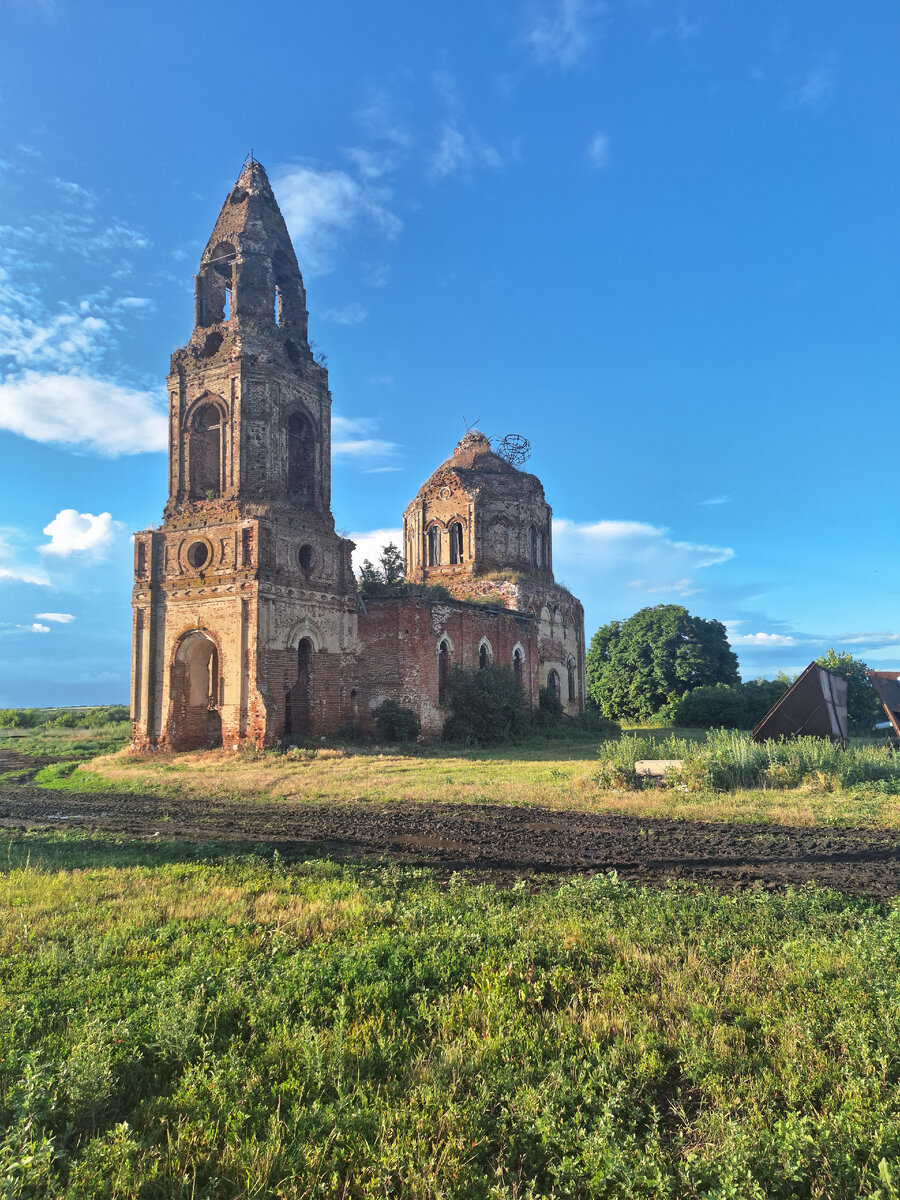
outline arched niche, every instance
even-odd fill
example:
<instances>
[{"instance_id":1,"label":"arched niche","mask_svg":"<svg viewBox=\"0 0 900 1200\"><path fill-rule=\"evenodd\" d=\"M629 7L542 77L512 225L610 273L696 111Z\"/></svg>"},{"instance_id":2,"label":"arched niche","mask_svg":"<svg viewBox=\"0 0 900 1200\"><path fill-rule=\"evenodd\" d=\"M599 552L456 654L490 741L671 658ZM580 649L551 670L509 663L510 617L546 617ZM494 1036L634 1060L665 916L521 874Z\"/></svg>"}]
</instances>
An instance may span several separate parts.
<instances>
[{"instance_id":1,"label":"arched niche","mask_svg":"<svg viewBox=\"0 0 900 1200\"><path fill-rule=\"evenodd\" d=\"M219 747L222 743L221 717L219 711L224 684L220 671L220 653L216 643L205 631L195 630L184 635L176 646L172 666L172 724L170 740L174 750L188 750Z\"/></svg>"},{"instance_id":2,"label":"arched niche","mask_svg":"<svg viewBox=\"0 0 900 1200\"><path fill-rule=\"evenodd\" d=\"M315 491L316 457L315 435L312 422L307 414L301 410L295 409L287 416L287 489L296 502L307 505L313 502Z\"/></svg>"},{"instance_id":3,"label":"arched niche","mask_svg":"<svg viewBox=\"0 0 900 1200\"><path fill-rule=\"evenodd\" d=\"M206 327L230 320L234 307L233 289L234 285L234 263L236 255L235 247L227 240L217 244L209 258L202 264L196 280L196 325Z\"/></svg>"},{"instance_id":4,"label":"arched niche","mask_svg":"<svg viewBox=\"0 0 900 1200\"><path fill-rule=\"evenodd\" d=\"M207 401L196 407L190 415L187 432L190 486L189 491L192 499L213 499L221 495L223 488L224 465L225 419L223 409L215 402Z\"/></svg>"}]
</instances>

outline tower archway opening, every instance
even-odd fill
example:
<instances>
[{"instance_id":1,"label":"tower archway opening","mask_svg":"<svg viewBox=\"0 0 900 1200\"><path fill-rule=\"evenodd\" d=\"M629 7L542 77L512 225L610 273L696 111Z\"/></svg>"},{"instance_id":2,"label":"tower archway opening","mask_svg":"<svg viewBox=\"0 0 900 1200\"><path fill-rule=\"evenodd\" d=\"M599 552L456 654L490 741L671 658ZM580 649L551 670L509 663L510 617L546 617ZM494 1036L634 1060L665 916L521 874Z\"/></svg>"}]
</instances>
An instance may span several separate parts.
<instances>
[{"instance_id":1,"label":"tower archway opening","mask_svg":"<svg viewBox=\"0 0 900 1200\"><path fill-rule=\"evenodd\" d=\"M314 647L310 638L304 636L298 644L296 662L296 678L292 687L286 692L284 734L290 736L309 736L312 731L311 727L313 684L313 661Z\"/></svg>"},{"instance_id":2,"label":"tower archway opening","mask_svg":"<svg viewBox=\"0 0 900 1200\"><path fill-rule=\"evenodd\" d=\"M174 750L189 750L220 747L222 743L222 728L220 710L223 681L220 677L218 651L212 639L199 630L185 637L177 648L173 665L173 726L170 739Z\"/></svg>"},{"instance_id":3,"label":"tower archway opening","mask_svg":"<svg viewBox=\"0 0 900 1200\"><path fill-rule=\"evenodd\" d=\"M190 494L193 499L209 499L218 497L222 490L222 443L223 423L221 413L216 404L208 404L201 407L196 413L191 424L189 439L190 477Z\"/></svg>"}]
</instances>

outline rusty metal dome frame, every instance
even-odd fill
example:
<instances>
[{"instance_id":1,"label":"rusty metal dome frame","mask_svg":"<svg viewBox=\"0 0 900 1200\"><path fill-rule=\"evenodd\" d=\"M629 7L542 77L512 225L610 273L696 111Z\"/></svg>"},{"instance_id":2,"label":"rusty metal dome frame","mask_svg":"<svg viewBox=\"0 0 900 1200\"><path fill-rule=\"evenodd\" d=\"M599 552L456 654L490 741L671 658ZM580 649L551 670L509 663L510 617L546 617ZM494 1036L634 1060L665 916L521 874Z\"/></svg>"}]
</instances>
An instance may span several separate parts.
<instances>
[{"instance_id":1,"label":"rusty metal dome frame","mask_svg":"<svg viewBox=\"0 0 900 1200\"><path fill-rule=\"evenodd\" d=\"M508 434L497 441L495 453L513 466L521 466L531 457L531 446L527 438L519 434Z\"/></svg>"}]
</instances>

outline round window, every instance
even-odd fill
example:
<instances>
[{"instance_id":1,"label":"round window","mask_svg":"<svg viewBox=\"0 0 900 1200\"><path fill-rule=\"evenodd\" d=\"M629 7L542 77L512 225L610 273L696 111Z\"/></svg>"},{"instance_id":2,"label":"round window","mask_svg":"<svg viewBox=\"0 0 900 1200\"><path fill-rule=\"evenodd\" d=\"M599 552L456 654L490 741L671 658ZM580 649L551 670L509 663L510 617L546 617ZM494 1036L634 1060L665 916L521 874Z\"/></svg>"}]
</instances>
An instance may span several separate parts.
<instances>
[{"instance_id":1,"label":"round window","mask_svg":"<svg viewBox=\"0 0 900 1200\"><path fill-rule=\"evenodd\" d=\"M311 571L314 563L314 551L312 545L306 544L300 547L298 554L298 559L301 569L307 572Z\"/></svg>"},{"instance_id":2,"label":"round window","mask_svg":"<svg viewBox=\"0 0 900 1200\"><path fill-rule=\"evenodd\" d=\"M208 544L203 541L196 541L188 548L187 555L188 562L191 567L198 570L203 568L207 564L210 557L210 552Z\"/></svg>"}]
</instances>

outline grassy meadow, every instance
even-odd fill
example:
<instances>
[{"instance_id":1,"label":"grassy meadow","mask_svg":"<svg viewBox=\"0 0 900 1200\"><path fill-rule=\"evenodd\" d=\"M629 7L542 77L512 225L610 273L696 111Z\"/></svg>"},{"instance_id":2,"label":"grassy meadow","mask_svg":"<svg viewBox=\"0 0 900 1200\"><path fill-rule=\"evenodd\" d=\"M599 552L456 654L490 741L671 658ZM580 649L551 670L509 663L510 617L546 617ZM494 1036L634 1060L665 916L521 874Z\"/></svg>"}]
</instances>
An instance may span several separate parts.
<instances>
[{"instance_id":1,"label":"grassy meadow","mask_svg":"<svg viewBox=\"0 0 900 1200\"><path fill-rule=\"evenodd\" d=\"M864 901L814 887L724 894L686 884L651 890L604 875L531 890L522 884L503 888L408 867L341 865L319 858L286 862L264 848L10 829L0 860L0 1196L89 1198L436 1197L664 1197L900 1200L900 902ZM813 741L755 748L741 735L642 729L605 743L583 737L477 751L451 747L306 746L284 753L133 756L125 745L128 730L109 723L92 728L0 728L0 749L60 759L39 769L37 783L50 788L154 790L293 803L347 800L523 804L712 820L900 827L900 755L888 746L854 744L846 753ZM660 786L646 787L633 771L636 759L682 759L683 769Z\"/></svg>"},{"instance_id":2,"label":"grassy meadow","mask_svg":"<svg viewBox=\"0 0 900 1200\"><path fill-rule=\"evenodd\" d=\"M812 826L900 828L900 751L882 742L855 740L846 751L815 738L757 746L742 732L635 728L609 740L575 734L570 738L535 738L502 747L477 749L446 745L425 746L318 743L264 752L201 751L178 754L134 755L127 745L130 730L124 724L90 729L35 729L11 741L8 730L0 730L0 744L25 754L53 756L62 760L42 768L36 780L48 788L85 791L121 790L291 804L365 802L537 805L563 811L610 812L641 817ZM661 783L645 784L634 772L636 759L681 759L684 767ZM8 778L21 778L24 772L18 767Z\"/></svg>"},{"instance_id":3,"label":"grassy meadow","mask_svg":"<svg viewBox=\"0 0 900 1200\"><path fill-rule=\"evenodd\" d=\"M275 857L227 856L226 849L32 833L10 839L0 874L0 1180L3 1197L761 1197L897 1197L900 1178L900 908L814 890L726 895L690 889L648 890L602 876L539 892L471 885L456 876L442 889L424 871L345 867L318 860L286 866Z\"/></svg>"}]
</instances>

